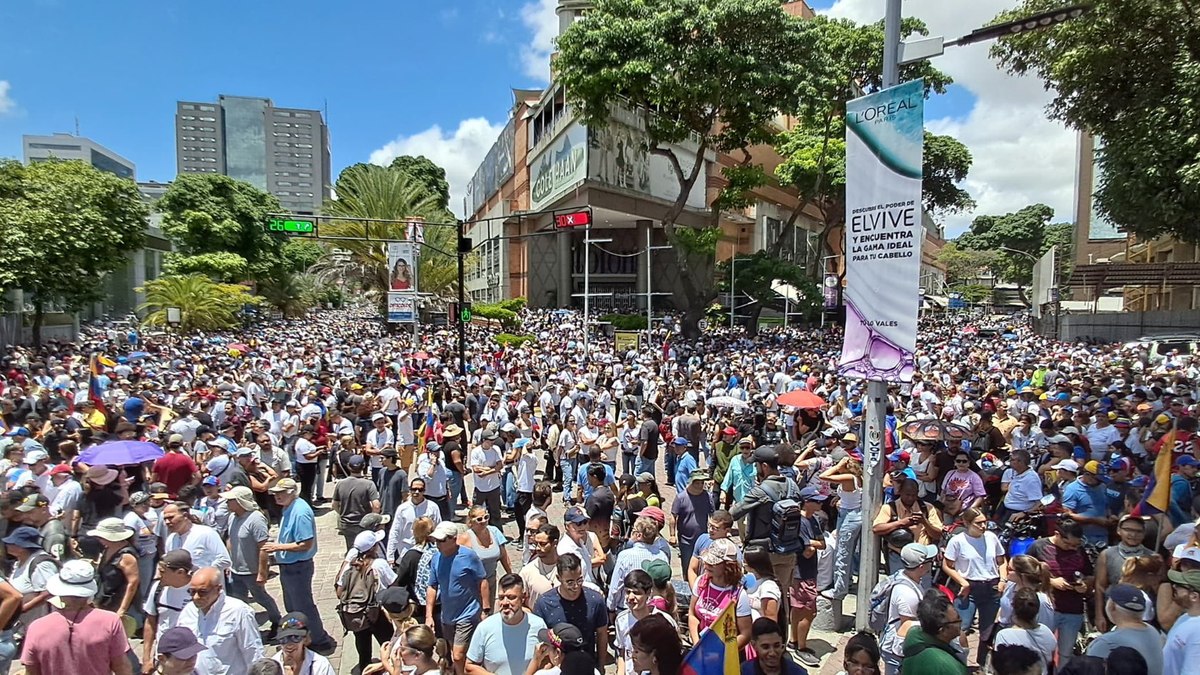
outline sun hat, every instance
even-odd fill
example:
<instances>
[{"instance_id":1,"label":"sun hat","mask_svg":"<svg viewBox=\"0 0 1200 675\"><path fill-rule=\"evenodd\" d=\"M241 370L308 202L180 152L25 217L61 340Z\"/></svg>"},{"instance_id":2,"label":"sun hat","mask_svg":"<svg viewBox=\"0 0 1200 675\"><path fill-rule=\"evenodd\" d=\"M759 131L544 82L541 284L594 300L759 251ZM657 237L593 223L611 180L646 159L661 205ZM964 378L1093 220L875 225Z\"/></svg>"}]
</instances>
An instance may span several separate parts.
<instances>
[{"instance_id":1,"label":"sun hat","mask_svg":"<svg viewBox=\"0 0 1200 675\"><path fill-rule=\"evenodd\" d=\"M30 526L20 526L15 528L4 537L0 542L28 550L42 550L41 536L38 530Z\"/></svg>"},{"instance_id":2,"label":"sun hat","mask_svg":"<svg viewBox=\"0 0 1200 675\"><path fill-rule=\"evenodd\" d=\"M87 479L98 485L105 486L110 484L117 479L120 472L103 465L89 467L86 475Z\"/></svg>"},{"instance_id":3,"label":"sun hat","mask_svg":"<svg viewBox=\"0 0 1200 675\"><path fill-rule=\"evenodd\" d=\"M159 636L156 651L160 654L166 654L181 660L187 660L208 649L199 642L193 632L185 626L175 626L166 630Z\"/></svg>"},{"instance_id":4,"label":"sun hat","mask_svg":"<svg viewBox=\"0 0 1200 675\"><path fill-rule=\"evenodd\" d=\"M87 532L87 536L97 537L112 542L123 541L132 537L135 533L119 518L112 517L103 519L98 523L96 528L92 529Z\"/></svg>"},{"instance_id":5,"label":"sun hat","mask_svg":"<svg viewBox=\"0 0 1200 675\"><path fill-rule=\"evenodd\" d=\"M275 494L288 492L293 493L297 492L298 486L295 480L291 478L281 478L273 486L268 489L268 492Z\"/></svg>"},{"instance_id":6,"label":"sun hat","mask_svg":"<svg viewBox=\"0 0 1200 675\"><path fill-rule=\"evenodd\" d=\"M1168 578L1170 582L1184 586L1194 591L1200 591L1200 570L1192 570L1184 571L1168 570Z\"/></svg>"},{"instance_id":7,"label":"sun hat","mask_svg":"<svg viewBox=\"0 0 1200 675\"><path fill-rule=\"evenodd\" d=\"M65 597L92 598L98 592L94 569L91 563L84 560L75 559L65 561L56 575L47 579L46 589L52 596Z\"/></svg>"}]
</instances>

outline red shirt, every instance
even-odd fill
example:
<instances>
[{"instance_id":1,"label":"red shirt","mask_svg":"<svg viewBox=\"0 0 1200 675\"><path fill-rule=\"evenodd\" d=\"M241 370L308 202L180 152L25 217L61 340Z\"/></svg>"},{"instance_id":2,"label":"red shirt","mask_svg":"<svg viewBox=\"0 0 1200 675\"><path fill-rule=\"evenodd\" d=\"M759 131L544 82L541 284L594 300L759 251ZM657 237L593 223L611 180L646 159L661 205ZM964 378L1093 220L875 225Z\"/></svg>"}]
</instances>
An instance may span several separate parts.
<instances>
[{"instance_id":1,"label":"red shirt","mask_svg":"<svg viewBox=\"0 0 1200 675\"><path fill-rule=\"evenodd\" d=\"M191 458L181 452L169 452L154 462L153 471L157 479L166 484L168 492L173 499L180 489L184 487L198 471L198 467Z\"/></svg>"},{"instance_id":2,"label":"red shirt","mask_svg":"<svg viewBox=\"0 0 1200 675\"><path fill-rule=\"evenodd\" d=\"M34 621L28 628L21 658L23 664L38 667L42 674L69 673L73 675L111 675L110 664L124 659L129 646L121 621L114 613L98 609L91 609L80 613L81 617L56 611Z\"/></svg>"}]
</instances>

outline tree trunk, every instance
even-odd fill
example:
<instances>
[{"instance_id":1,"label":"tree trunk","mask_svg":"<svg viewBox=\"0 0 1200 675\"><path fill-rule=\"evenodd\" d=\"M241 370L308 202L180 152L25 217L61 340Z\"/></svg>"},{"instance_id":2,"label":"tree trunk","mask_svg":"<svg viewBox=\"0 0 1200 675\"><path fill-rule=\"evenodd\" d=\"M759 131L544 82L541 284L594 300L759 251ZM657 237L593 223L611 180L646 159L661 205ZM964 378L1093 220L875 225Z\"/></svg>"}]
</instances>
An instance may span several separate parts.
<instances>
[{"instance_id":1,"label":"tree trunk","mask_svg":"<svg viewBox=\"0 0 1200 675\"><path fill-rule=\"evenodd\" d=\"M696 269L702 261L691 259L695 256L680 244L676 235L676 221L686 205L687 199L704 166L704 158L708 144L706 139L700 143L696 150L692 169L685 174L679 159L672 150L655 146L649 149L649 153L667 157L679 183L680 193L663 219L664 232L674 251L685 302L684 315L680 330L686 338L693 339L699 337L700 333L698 322L704 315L707 303L716 295L711 279L706 283L701 276L702 270Z\"/></svg>"},{"instance_id":2,"label":"tree trunk","mask_svg":"<svg viewBox=\"0 0 1200 675\"><path fill-rule=\"evenodd\" d=\"M44 320L44 306L42 300L38 299L34 303L34 317L32 327L32 342L34 347L40 347L42 344L42 328Z\"/></svg>"},{"instance_id":3,"label":"tree trunk","mask_svg":"<svg viewBox=\"0 0 1200 675\"><path fill-rule=\"evenodd\" d=\"M748 320L745 329L748 335L752 338L758 336L758 320L764 305L760 302L756 302L747 308L746 314Z\"/></svg>"}]
</instances>

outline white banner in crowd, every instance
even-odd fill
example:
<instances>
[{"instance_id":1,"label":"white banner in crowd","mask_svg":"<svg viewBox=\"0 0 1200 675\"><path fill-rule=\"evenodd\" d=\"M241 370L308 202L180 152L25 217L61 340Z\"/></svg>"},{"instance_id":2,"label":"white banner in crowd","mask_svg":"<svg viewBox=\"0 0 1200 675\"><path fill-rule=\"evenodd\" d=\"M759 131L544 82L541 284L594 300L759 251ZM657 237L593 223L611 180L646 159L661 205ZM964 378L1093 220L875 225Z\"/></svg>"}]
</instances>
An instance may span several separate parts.
<instances>
[{"instance_id":1,"label":"white banner in crowd","mask_svg":"<svg viewBox=\"0 0 1200 675\"><path fill-rule=\"evenodd\" d=\"M389 242L387 246L389 277L388 306L388 322L412 322L416 320L417 267L417 244L413 242Z\"/></svg>"},{"instance_id":2,"label":"white banner in crowd","mask_svg":"<svg viewBox=\"0 0 1200 675\"><path fill-rule=\"evenodd\" d=\"M899 85L849 102L846 115L846 227L845 252L847 284L845 289L846 329L839 371L844 376L891 382L912 381L920 297L919 282L922 243L923 83L918 80Z\"/></svg>"}]
</instances>

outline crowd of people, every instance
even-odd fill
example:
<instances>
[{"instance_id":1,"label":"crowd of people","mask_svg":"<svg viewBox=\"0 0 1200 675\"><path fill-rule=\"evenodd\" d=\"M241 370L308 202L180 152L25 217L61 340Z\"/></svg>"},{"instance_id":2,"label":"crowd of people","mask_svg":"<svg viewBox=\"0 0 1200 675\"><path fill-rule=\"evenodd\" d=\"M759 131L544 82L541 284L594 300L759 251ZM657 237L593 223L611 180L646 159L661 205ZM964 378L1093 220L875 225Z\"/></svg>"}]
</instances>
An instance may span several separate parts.
<instances>
[{"instance_id":1,"label":"crowd of people","mask_svg":"<svg viewBox=\"0 0 1200 675\"><path fill-rule=\"evenodd\" d=\"M686 340L669 326L643 332L638 346L620 348L598 333L585 353L577 316L565 311L522 311L523 330L536 338L518 348L499 348L488 325L470 325L466 377L460 377L456 334L428 332L417 345L364 312L322 309L301 320L259 324L235 333L185 336L91 327L77 342L6 348L0 363L0 469L6 478L0 509L5 572L0 583L0 674L17 660L27 673L326 674L338 645L356 673L580 675L606 671L678 675L686 652L731 613L744 675L798 675L823 663L808 635L819 612L838 616L844 598L860 585L870 588L871 630L854 634L832 657L846 673L1130 673L1200 673L1200 541L1195 531L1200 366L1178 354L1056 342L1033 334L1017 319L1004 334L982 334L967 316L923 319L913 382L890 386L880 461L885 496L878 513L864 513L864 386L838 377L839 331L780 327L751 335L720 328ZM859 577L862 536L879 537L881 578ZM317 609L327 588L335 595L336 613ZM334 558L318 558L318 539L337 548Z\"/></svg>"}]
</instances>

